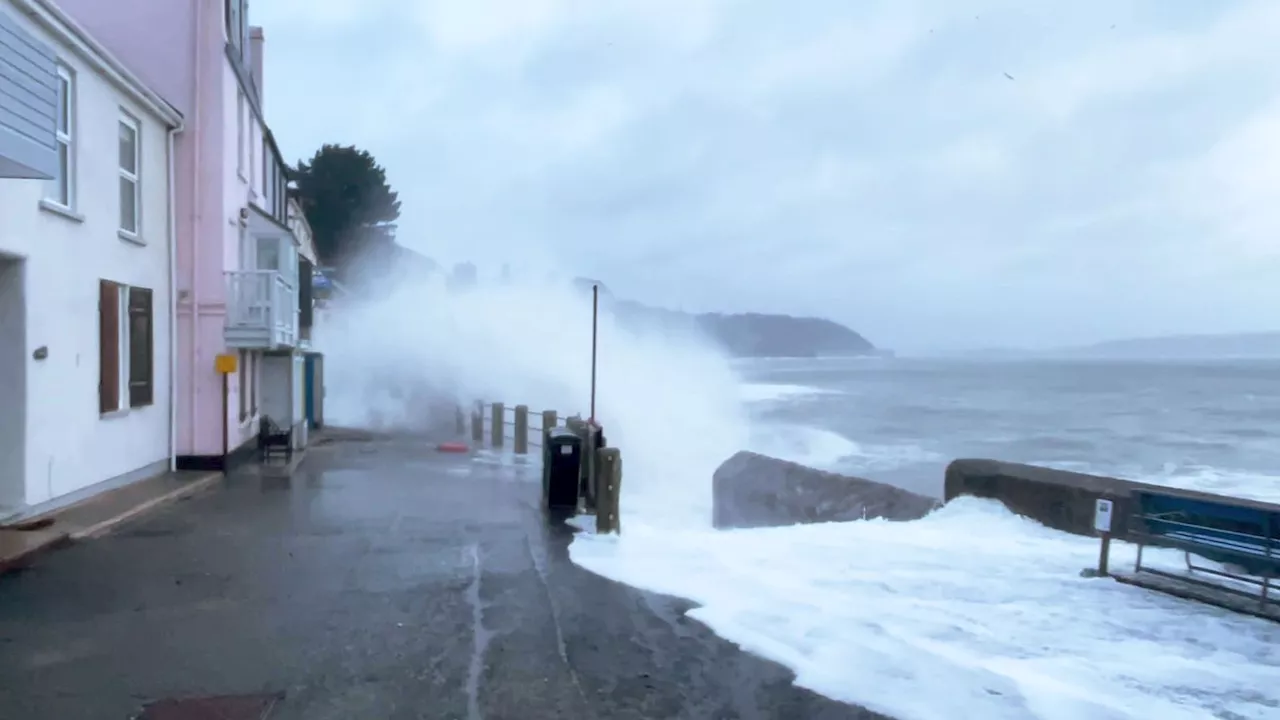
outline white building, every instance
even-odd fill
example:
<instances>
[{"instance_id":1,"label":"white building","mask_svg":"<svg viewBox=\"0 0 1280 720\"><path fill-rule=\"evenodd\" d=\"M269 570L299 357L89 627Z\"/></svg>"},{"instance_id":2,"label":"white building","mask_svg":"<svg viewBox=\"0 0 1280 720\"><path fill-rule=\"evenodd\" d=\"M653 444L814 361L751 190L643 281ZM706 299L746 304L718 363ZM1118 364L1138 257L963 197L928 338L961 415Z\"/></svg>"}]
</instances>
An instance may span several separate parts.
<instances>
[{"instance_id":1,"label":"white building","mask_svg":"<svg viewBox=\"0 0 1280 720\"><path fill-rule=\"evenodd\" d=\"M172 142L183 123L179 114L84 32L59 20L37 4L0 0L0 76L7 72L3 62L24 62L25 85L0 83L0 155L6 154L5 133L22 132L24 122L12 109L44 106L31 100L52 89L49 117L56 138L50 179L0 179L0 517L60 505L113 486L167 471L174 455L173 366ZM26 129L52 129L36 117ZM45 68L49 74L31 74L31 67ZM11 93L26 91L32 96L18 99Z\"/></svg>"}]
</instances>

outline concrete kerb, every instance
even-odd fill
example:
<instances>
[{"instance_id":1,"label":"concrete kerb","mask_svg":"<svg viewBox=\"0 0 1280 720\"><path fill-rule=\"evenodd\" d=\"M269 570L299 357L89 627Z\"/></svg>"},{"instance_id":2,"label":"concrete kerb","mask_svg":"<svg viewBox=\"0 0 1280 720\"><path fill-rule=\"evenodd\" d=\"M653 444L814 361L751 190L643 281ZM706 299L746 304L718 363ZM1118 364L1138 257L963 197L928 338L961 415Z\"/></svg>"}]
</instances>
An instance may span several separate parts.
<instances>
[{"instance_id":1,"label":"concrete kerb","mask_svg":"<svg viewBox=\"0 0 1280 720\"><path fill-rule=\"evenodd\" d=\"M63 548L77 541L99 537L128 521L166 504L174 502L206 490L223 478L220 473L212 472L136 501L123 502L115 492L126 490L129 486L88 498L72 505L33 518L24 524L48 522L47 526L34 530L0 530L6 537L0 538L0 576L27 566L43 553ZM140 481L139 485L156 482L158 478Z\"/></svg>"},{"instance_id":2,"label":"concrete kerb","mask_svg":"<svg viewBox=\"0 0 1280 720\"><path fill-rule=\"evenodd\" d=\"M215 472L204 475L168 492L150 498L122 512L80 529L68 531L69 538L74 541L99 537L110 532L120 525L167 504L173 503L207 490L219 482L224 475Z\"/></svg>"}]
</instances>

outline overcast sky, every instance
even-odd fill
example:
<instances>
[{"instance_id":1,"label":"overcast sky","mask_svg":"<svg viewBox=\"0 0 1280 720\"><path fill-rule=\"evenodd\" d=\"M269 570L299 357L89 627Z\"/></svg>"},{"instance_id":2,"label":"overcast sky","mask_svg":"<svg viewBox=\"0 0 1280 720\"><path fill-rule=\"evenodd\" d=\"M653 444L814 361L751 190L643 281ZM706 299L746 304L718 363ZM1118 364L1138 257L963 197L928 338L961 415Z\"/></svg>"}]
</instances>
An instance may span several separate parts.
<instances>
[{"instance_id":1,"label":"overcast sky","mask_svg":"<svg viewBox=\"0 0 1280 720\"><path fill-rule=\"evenodd\" d=\"M1059 344L1135 335L1280 329L1280 2L1208 0L924 0L359 0L258 0L252 21L266 25L266 113L289 159L309 156L323 142L353 143L376 154L404 203L399 240L446 263L473 258L485 274L548 252L574 258L572 271L602 279L617 295L692 310L755 310L826 315L856 328L880 346L910 349Z\"/></svg>"}]
</instances>

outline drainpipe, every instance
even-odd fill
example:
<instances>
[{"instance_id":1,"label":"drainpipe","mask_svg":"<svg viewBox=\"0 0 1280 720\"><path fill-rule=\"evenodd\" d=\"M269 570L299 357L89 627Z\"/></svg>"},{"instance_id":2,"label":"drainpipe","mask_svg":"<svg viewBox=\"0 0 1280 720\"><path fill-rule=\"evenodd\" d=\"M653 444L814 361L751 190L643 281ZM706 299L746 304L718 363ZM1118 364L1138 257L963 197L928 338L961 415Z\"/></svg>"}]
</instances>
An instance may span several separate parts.
<instances>
[{"instance_id":1,"label":"drainpipe","mask_svg":"<svg viewBox=\"0 0 1280 720\"><path fill-rule=\"evenodd\" d=\"M186 122L180 122L178 126L169 129L167 133L167 170L168 192L167 235L168 248L169 336L169 470L173 473L177 468L177 402L179 390L177 383L177 361L178 351L177 328L177 273L176 250L177 238L175 176L175 136L184 130Z\"/></svg>"},{"instance_id":2,"label":"drainpipe","mask_svg":"<svg viewBox=\"0 0 1280 720\"><path fill-rule=\"evenodd\" d=\"M200 244L200 227L203 214L202 178L204 131L201 96L204 83L202 78L204 45L204 15L206 3L197 2L195 14L195 39L193 119L194 131L192 136L193 152L193 177L191 235L191 346L189 375L190 387L190 429L191 451L195 455L197 443L198 407L198 360L200 340L200 312L201 300L199 272Z\"/></svg>"}]
</instances>

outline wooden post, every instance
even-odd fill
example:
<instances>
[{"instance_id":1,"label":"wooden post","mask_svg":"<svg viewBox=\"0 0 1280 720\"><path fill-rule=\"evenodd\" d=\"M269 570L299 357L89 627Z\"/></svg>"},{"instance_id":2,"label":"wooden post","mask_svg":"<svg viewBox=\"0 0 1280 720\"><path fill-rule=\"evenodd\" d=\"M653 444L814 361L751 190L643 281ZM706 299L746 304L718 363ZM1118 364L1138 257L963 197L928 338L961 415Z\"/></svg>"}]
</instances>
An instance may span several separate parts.
<instances>
[{"instance_id":1,"label":"wooden post","mask_svg":"<svg viewBox=\"0 0 1280 720\"><path fill-rule=\"evenodd\" d=\"M483 444L484 436L484 430L482 409L478 407L472 411L471 422L472 440L474 445L478 448Z\"/></svg>"},{"instance_id":2,"label":"wooden post","mask_svg":"<svg viewBox=\"0 0 1280 720\"><path fill-rule=\"evenodd\" d=\"M229 375L238 371L238 355L233 353L224 353L215 356L215 370L221 377L222 433L222 444L221 469L224 474L228 473L229 453Z\"/></svg>"},{"instance_id":3,"label":"wooden post","mask_svg":"<svg viewBox=\"0 0 1280 720\"><path fill-rule=\"evenodd\" d=\"M598 485L599 494L596 506L596 532L600 534L613 533L620 533L620 487L622 479L622 464L620 452L617 448L602 448L597 451Z\"/></svg>"},{"instance_id":4,"label":"wooden post","mask_svg":"<svg viewBox=\"0 0 1280 720\"><path fill-rule=\"evenodd\" d=\"M222 454L221 459L222 471L225 475L228 471L229 449L229 377L228 373L223 373L221 378L222 422Z\"/></svg>"},{"instance_id":5,"label":"wooden post","mask_svg":"<svg viewBox=\"0 0 1280 720\"><path fill-rule=\"evenodd\" d=\"M504 446L505 434L505 407L503 402L493 402L491 408L491 447L500 449Z\"/></svg>"},{"instance_id":6,"label":"wooden post","mask_svg":"<svg viewBox=\"0 0 1280 720\"><path fill-rule=\"evenodd\" d=\"M1094 528L1101 536L1099 560L1097 574L1103 578L1109 575L1109 555L1114 507L1114 501L1107 498L1098 498L1095 502Z\"/></svg>"},{"instance_id":7,"label":"wooden post","mask_svg":"<svg viewBox=\"0 0 1280 720\"><path fill-rule=\"evenodd\" d=\"M581 478L581 483L585 499L584 505L587 510L596 510L598 506L598 464L596 440L596 427L592 421L584 423L581 435L583 439L583 460Z\"/></svg>"},{"instance_id":8,"label":"wooden post","mask_svg":"<svg viewBox=\"0 0 1280 720\"><path fill-rule=\"evenodd\" d=\"M557 413L555 410L546 410L542 412L542 419L541 423L544 434L548 432L556 426L558 422Z\"/></svg>"},{"instance_id":9,"label":"wooden post","mask_svg":"<svg viewBox=\"0 0 1280 720\"><path fill-rule=\"evenodd\" d=\"M514 412L514 437L513 448L515 453L523 455L528 453L529 415L529 409L527 405L516 405Z\"/></svg>"}]
</instances>

